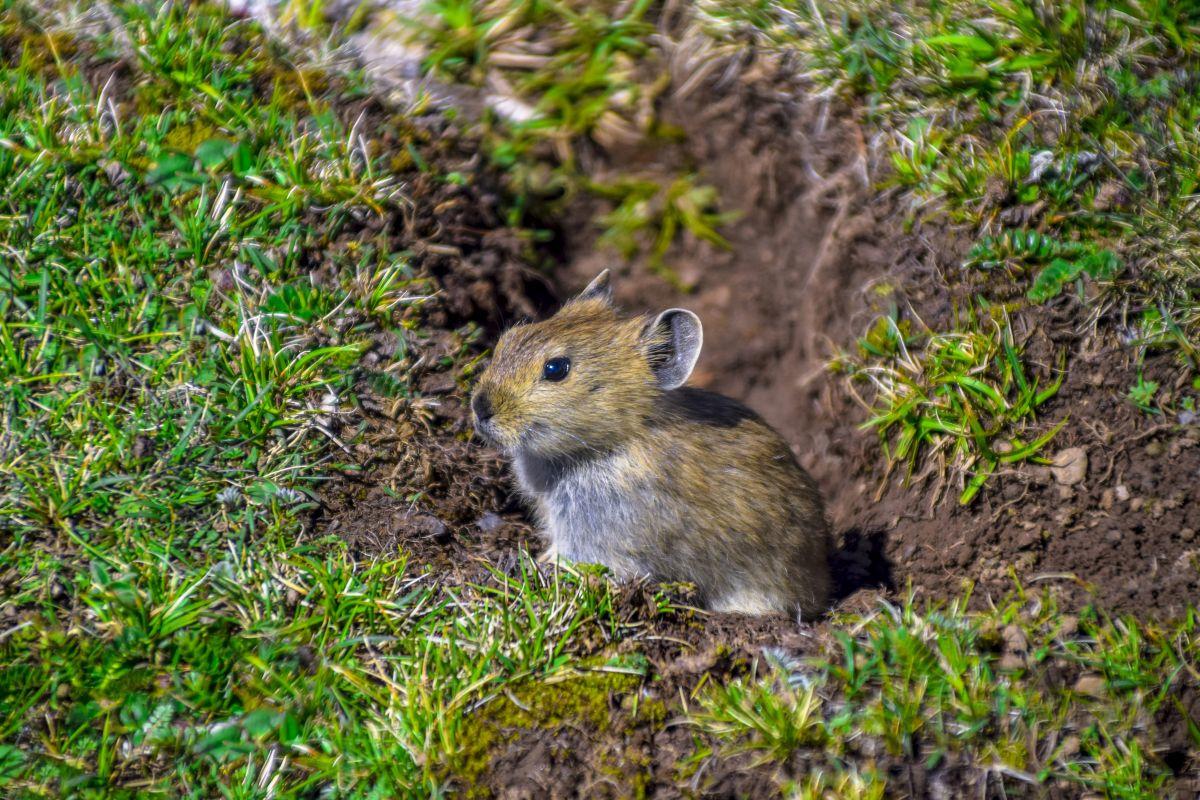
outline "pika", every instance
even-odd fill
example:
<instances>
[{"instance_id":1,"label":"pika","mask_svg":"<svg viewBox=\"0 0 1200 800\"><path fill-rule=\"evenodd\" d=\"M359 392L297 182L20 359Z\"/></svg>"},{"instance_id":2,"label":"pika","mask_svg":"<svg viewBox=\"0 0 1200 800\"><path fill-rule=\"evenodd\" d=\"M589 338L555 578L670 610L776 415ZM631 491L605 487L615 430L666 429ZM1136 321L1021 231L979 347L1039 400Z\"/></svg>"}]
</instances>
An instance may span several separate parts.
<instances>
[{"instance_id":1,"label":"pika","mask_svg":"<svg viewBox=\"0 0 1200 800\"><path fill-rule=\"evenodd\" d=\"M827 556L829 534L822 501L813 479L798 465L787 443L754 412L731 398L685 385L702 348L702 325L695 313L675 307L652 317L624 317L614 307L607 269L547 321L515 326L502 335L470 401L477 432L511 459L521 493L532 503L550 557L605 565L619 578L647 577L661 581L694 583L703 602L713 610L759 615L772 612L812 615L824 610L831 584Z\"/></svg>"}]
</instances>

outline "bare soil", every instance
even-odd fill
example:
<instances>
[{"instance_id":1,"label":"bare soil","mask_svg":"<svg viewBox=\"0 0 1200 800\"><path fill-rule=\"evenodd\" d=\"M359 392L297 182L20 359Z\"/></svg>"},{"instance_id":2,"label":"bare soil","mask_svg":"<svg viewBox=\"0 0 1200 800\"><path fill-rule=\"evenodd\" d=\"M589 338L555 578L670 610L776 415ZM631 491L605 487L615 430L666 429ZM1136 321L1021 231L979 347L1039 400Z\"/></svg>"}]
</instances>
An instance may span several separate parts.
<instances>
[{"instance_id":1,"label":"bare soil","mask_svg":"<svg viewBox=\"0 0 1200 800\"><path fill-rule=\"evenodd\" d=\"M311 524L315 533L342 536L362 558L401 551L447 585L489 581L489 568L512 570L521 549L541 547L509 485L505 466L494 453L471 441L463 377L437 365L441 356L487 344L462 340L461 324L476 321L491 335L514 319L542 314L604 267L615 268L617 301L635 312L680 305L694 309L705 322L706 346L694 382L746 401L782 432L824 489L838 536L839 609L866 608L908 586L930 599L960 597L965 582L975 582L973 602L984 603L1014 591L1013 574L1025 587L1055 586L1067 603L1095 602L1104 609L1144 617L1172 617L1200 594L1200 507L1194 492L1200 473L1200 431L1151 418L1122 399L1137 370L1110 333L1074 330L1069 298L1020 318L1029 355L1050 369L1065 348L1070 369L1064 388L1044 413L1047 419L1070 418L1053 448L1083 447L1088 455L1085 479L1073 487L1057 483L1046 468L1028 467L998 477L972 506L957 507L954 491L929 480L908 488L885 475L873 434L858 430L864 415L825 366L838 348L849 348L889 297L936 327L949 319L957 293L980 290L948 284L943 276L959 267L964 237L947 230L905 230L896 199L875 190L873 157L853 108L834 98L821 99L783 70L744 62L720 71L689 94L665 98L661 114L687 134L681 143L590 155L592 173L692 169L720 191L722 206L741 215L724 229L729 250L685 238L666 259L693 290L683 293L642 260L624 265L596 247L595 206L581 199L557 227L555 286L528 267L528 245L502 224L500 177L488 174L468 148L446 147L438 161L472 178L466 186L425 187L440 195L435 216L395 221L396 248L413 251L417 266L438 281L442 295L425 308L423 326L441 332L430 341L421 407L368 400L349 427L364 427L358 472L332 485ZM507 724L481 712L479 725L500 735L489 766L472 779L477 794L514 798L629 796L636 785L649 796L762 797L814 767L807 755L782 766L766 766L749 755L688 765L687 759L705 739L677 720L700 685L760 669L765 647L795 654L812 653L829 633L826 622L801 626L782 618L751 619L686 610L658 611L649 586L625 587L619 607L635 635L622 646L647 655L650 676L634 689L609 696L606 723ZM1030 787L1003 781L985 767L951 757L930 770L918 752L905 761L865 753L892 777L895 796L1075 796L1066 787ZM1182 713L1171 712L1157 723L1166 760L1182 775L1189 772L1187 725ZM1171 365L1149 361L1146 376L1171 380ZM1179 706L1197 713L1195 686Z\"/></svg>"}]
</instances>

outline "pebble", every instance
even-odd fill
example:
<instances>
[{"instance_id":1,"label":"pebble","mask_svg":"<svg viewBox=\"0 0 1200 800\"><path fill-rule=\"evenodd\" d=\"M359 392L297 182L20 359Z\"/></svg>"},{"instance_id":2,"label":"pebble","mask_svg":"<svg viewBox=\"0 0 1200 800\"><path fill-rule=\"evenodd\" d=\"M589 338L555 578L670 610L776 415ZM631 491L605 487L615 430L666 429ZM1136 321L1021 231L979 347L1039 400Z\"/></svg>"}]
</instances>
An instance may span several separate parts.
<instances>
[{"instance_id":1,"label":"pebble","mask_svg":"<svg viewBox=\"0 0 1200 800\"><path fill-rule=\"evenodd\" d=\"M1119 484L1114 489L1116 500L1123 502L1129 501L1130 493L1127 487L1123 484Z\"/></svg>"},{"instance_id":2,"label":"pebble","mask_svg":"<svg viewBox=\"0 0 1200 800\"><path fill-rule=\"evenodd\" d=\"M1081 483L1086 475L1088 461L1085 449L1081 447L1073 447L1060 451L1052 460L1051 470L1056 481L1061 485L1070 486Z\"/></svg>"},{"instance_id":3,"label":"pebble","mask_svg":"<svg viewBox=\"0 0 1200 800\"><path fill-rule=\"evenodd\" d=\"M1080 676L1075 683L1073 687L1073 691L1079 694L1095 697L1103 697L1105 693L1106 683L1103 676L1095 673L1087 673Z\"/></svg>"},{"instance_id":4,"label":"pebble","mask_svg":"<svg viewBox=\"0 0 1200 800\"><path fill-rule=\"evenodd\" d=\"M1020 655L1013 653L1006 653L1001 656L996 665L1000 671L1007 672L1013 672L1019 670L1024 669L1026 665L1025 659Z\"/></svg>"},{"instance_id":5,"label":"pebble","mask_svg":"<svg viewBox=\"0 0 1200 800\"><path fill-rule=\"evenodd\" d=\"M1028 640L1023 630L1018 625L1010 624L1003 629L1001 636L1004 643L1005 656L1017 656L1018 666L1024 666L1024 657L1028 650Z\"/></svg>"}]
</instances>

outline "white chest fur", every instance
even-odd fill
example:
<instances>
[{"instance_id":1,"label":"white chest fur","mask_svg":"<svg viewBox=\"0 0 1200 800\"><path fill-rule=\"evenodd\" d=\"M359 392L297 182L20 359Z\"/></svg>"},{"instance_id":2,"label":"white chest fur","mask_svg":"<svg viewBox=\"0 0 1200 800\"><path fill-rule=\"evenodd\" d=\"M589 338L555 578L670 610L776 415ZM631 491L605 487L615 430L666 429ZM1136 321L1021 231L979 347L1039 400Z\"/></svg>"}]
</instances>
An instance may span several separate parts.
<instances>
[{"instance_id":1,"label":"white chest fur","mask_svg":"<svg viewBox=\"0 0 1200 800\"><path fill-rule=\"evenodd\" d=\"M631 479L633 472L628 454L620 452L581 462L553 462L533 456L517 456L514 464L521 489L537 504L544 528L543 533L554 553L569 560L606 564L620 577L631 577L645 572L639 552L647 522L647 501L652 499L651 487L642 481Z\"/></svg>"}]
</instances>

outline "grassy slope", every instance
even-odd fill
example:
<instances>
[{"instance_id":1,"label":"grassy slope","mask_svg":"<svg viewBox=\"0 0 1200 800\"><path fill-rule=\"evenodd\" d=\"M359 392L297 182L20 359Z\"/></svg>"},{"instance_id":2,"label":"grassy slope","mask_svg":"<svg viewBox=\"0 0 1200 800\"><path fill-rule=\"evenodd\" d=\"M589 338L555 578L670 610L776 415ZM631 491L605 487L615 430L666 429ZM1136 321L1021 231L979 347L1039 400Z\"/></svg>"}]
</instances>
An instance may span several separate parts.
<instances>
[{"instance_id":1,"label":"grassy slope","mask_svg":"<svg viewBox=\"0 0 1200 800\"><path fill-rule=\"evenodd\" d=\"M353 563L334 543L305 536L303 521L321 478L337 471L352 430L334 424L352 405L359 356L386 334L403 343L387 390L412 394L403 377L423 348L420 309L429 284L361 220L388 217L405 201L393 176L409 171L425 139L403 116L388 117L387 128L355 132L347 101L365 90L352 76L331 78L304 52L266 48L261 32L206 8L147 13L132 5L116 6L116 22L67 8L53 15L9 4L0 19L4 58L0 86L0 219L5 435L0 441L0 584L0 782L7 794L288 796L310 787L355 796L426 795L462 768L464 720L501 687L595 671L639 672L635 663L597 661L591 634L622 635L604 584L532 572L450 592L423 577L421 565L396 562ZM749 747L768 759L819 767L793 791L871 797L881 789L888 759L965 757L1019 784L1057 778L1133 797L1155 792L1168 773L1152 753L1153 715L1195 671L1200 645L1194 618L1163 628L1085 614L1065 619L1040 598L1017 596L1012 605L981 616L905 605L834 622L825 656L810 664L764 665L760 677L706 689L689 704L703 741L686 771L725 752ZM1179 291L1179 282L1137 281L1138 292ZM1048 682L1046 672L1065 669L1089 680ZM99 79L119 56L127 65L109 85ZM332 267L317 285L307 277L314 263ZM830 64L829 78L860 73Z\"/></svg>"}]
</instances>

